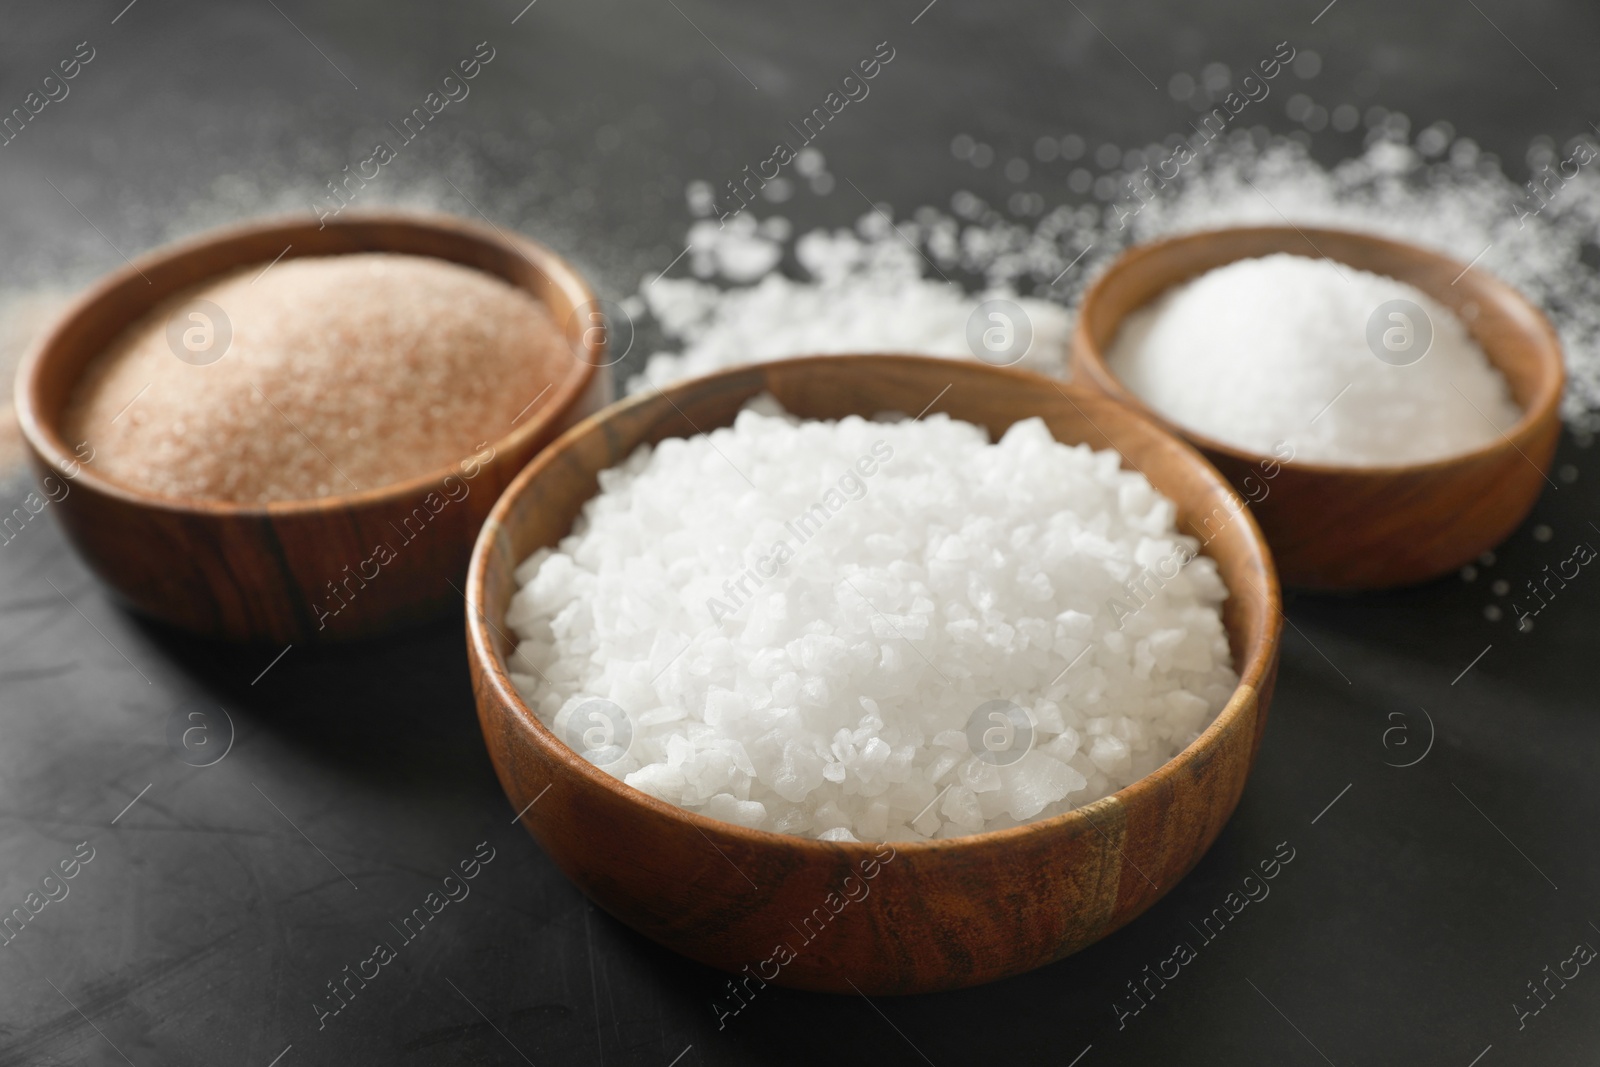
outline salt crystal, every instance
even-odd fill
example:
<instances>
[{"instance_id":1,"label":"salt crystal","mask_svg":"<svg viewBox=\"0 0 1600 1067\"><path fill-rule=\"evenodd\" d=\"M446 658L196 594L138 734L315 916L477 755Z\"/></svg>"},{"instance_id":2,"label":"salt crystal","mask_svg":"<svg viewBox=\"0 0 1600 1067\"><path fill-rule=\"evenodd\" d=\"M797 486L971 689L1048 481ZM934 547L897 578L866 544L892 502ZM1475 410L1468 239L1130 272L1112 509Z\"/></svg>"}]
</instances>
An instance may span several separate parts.
<instances>
[{"instance_id":1,"label":"salt crystal","mask_svg":"<svg viewBox=\"0 0 1600 1067\"><path fill-rule=\"evenodd\" d=\"M652 354L642 375L629 384L633 391L711 372L729 366L808 354L890 352L977 358L968 325L985 300L1003 300L1020 313L1033 337L1024 351L990 360L1063 376L1071 322L1067 309L1046 300L1020 297L1005 284L971 295L952 282L922 277L925 264L916 250L904 243L903 227L863 238L848 231L813 231L796 242L795 253L810 280L796 281L775 272L783 246L760 234L754 221L742 214L724 230L708 220L690 228L696 275L709 278L719 273L738 286L725 290L704 281L651 277L640 292L664 331L683 346L680 351Z\"/></svg>"},{"instance_id":2,"label":"salt crystal","mask_svg":"<svg viewBox=\"0 0 1600 1067\"><path fill-rule=\"evenodd\" d=\"M607 475L566 539L522 564L507 624L519 638L515 683L532 709L564 739L575 711L596 698L612 701L632 743L585 754L611 774L660 799L739 825L841 841L933 838L993 830L1070 811L1126 786L1188 745L1223 706L1238 683L1218 608L1228 594L1209 558L1196 556L1168 581L1146 580L1147 599L1131 605L1124 583L1150 561L1193 556L1197 542L1175 532L1171 505L1114 454L1055 443L1040 419L1022 421L993 444L981 428L937 414L916 421L794 421L767 398L742 411L731 428L642 449ZM983 709L1014 707L1012 747L995 750ZM848 494L838 486L864 456L873 470ZM801 515L813 516L802 537L793 528Z\"/></svg>"}]
</instances>

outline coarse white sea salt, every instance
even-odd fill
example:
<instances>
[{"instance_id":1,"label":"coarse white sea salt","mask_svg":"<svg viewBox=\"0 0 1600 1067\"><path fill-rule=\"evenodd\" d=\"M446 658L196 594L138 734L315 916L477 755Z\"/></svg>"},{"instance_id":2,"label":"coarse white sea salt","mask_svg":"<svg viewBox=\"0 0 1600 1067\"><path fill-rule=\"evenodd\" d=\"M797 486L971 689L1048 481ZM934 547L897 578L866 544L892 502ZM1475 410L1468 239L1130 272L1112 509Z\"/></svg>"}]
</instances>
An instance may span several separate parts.
<instances>
[{"instance_id":1,"label":"coarse white sea salt","mask_svg":"<svg viewBox=\"0 0 1600 1067\"><path fill-rule=\"evenodd\" d=\"M689 243L710 270L744 284L726 290L695 279L656 279L643 286L641 294L666 334L682 342L681 352L656 352L629 388L638 391L733 366L800 355L863 352L903 352L938 356L994 359L974 345L968 324L984 301L1003 300L1020 312L1032 337L1026 351L1004 355L1003 364L1064 376L1072 316L1065 308L1049 301L1020 297L1006 286L971 295L952 282L922 277L925 262L904 231L919 232L913 223L893 228L871 213L862 220L863 236L846 230L809 232L795 241L794 253L811 280L795 281L775 271L783 246L760 232L754 219L740 215L724 230L709 221L694 224Z\"/></svg>"},{"instance_id":2,"label":"coarse white sea salt","mask_svg":"<svg viewBox=\"0 0 1600 1067\"><path fill-rule=\"evenodd\" d=\"M894 299L889 274L936 269L959 281L979 277L990 291L1031 294L1019 302L1032 317L1035 302L1058 312L1046 328L1064 344L1070 324L1060 305L1075 306L1086 285L1130 243L1229 225L1317 225L1377 233L1439 250L1519 288L1549 316L1563 343L1569 375L1563 415L1586 439L1600 428L1600 273L1594 266L1600 215L1600 169L1589 163L1573 178L1564 159L1592 159L1593 134L1582 132L1561 146L1541 135L1530 144L1526 163L1541 185L1510 180L1497 159L1443 120L1419 129L1408 145L1409 118L1374 104L1367 109L1366 149L1328 168L1318 163L1306 146L1314 140L1304 128L1285 138L1259 125L1215 141L1172 182L1150 198L1147 162L1165 157L1184 136L1175 132L1162 144L1124 146L1107 165L1082 158L1082 137L1071 135L1078 147L1033 170L1043 176L1055 168L1079 196L1094 188L1088 201L1023 209L1028 193L1013 192L1009 214L963 189L950 198L950 213L925 206L889 225L882 204L862 215L844 246L856 258L858 274ZM801 243L839 236L819 231L792 242L790 224L776 216L755 224L746 212L719 234L711 221L695 224L686 260L699 278L724 277L731 288L645 276L637 311L649 305L660 328L680 351L658 353L648 375L633 379L633 390L744 361L743 349L793 354L852 332L839 349L871 346L871 335L856 335L866 299L812 300L826 284L800 254ZM812 281L796 282L770 273L792 250ZM927 348L928 342L899 335L880 350ZM1347 152L1347 134L1328 133L1330 152ZM960 336L944 330L946 354L961 355ZM790 295L805 306L790 320L779 300ZM770 331L762 317L771 310L779 313ZM806 322L804 338L794 333L793 320ZM883 320L898 322L892 303ZM1050 365L1020 364L1051 374ZM1139 197L1128 185L1141 175Z\"/></svg>"},{"instance_id":3,"label":"coarse white sea salt","mask_svg":"<svg viewBox=\"0 0 1600 1067\"><path fill-rule=\"evenodd\" d=\"M1175 507L1113 453L1059 444L1039 418L1018 422L994 445L981 428L940 415L913 421L795 421L763 397L725 429L644 448L600 477L601 490L556 550L541 549L521 565L506 622L521 639L511 663L516 688L545 723L608 772L665 801L746 826L836 840L946 837L1014 826L1086 805L1150 773L1187 745L1213 720L1238 684L1219 610L1229 591L1194 539L1175 532ZM1008 738L990 741L1007 723L989 716L996 700L1016 705Z\"/></svg>"},{"instance_id":4,"label":"coarse white sea salt","mask_svg":"<svg viewBox=\"0 0 1600 1067\"><path fill-rule=\"evenodd\" d=\"M1455 314L1410 284L1322 259L1279 254L1226 264L1176 288L1128 317L1108 353L1110 369L1136 394L1177 423L1220 440L1265 453L1290 445L1297 460L1356 465L1382 465L1424 462L1467 451L1497 440L1521 418L1504 380ZM1419 359L1412 352L1381 360L1369 341L1369 323L1377 312L1379 336L1393 329L1397 345L1409 340L1419 353L1431 328L1431 344ZM1404 308L1394 320L1383 306L1398 299L1423 310L1423 318Z\"/></svg>"}]
</instances>

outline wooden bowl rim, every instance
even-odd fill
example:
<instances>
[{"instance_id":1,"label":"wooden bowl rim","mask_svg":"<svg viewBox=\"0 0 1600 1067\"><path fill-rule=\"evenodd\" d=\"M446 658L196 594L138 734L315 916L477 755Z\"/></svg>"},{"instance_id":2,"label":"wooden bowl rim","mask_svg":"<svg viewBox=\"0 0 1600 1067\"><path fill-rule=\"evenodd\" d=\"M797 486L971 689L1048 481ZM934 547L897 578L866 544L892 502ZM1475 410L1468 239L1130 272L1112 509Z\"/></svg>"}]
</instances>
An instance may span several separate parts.
<instances>
[{"instance_id":1,"label":"wooden bowl rim","mask_svg":"<svg viewBox=\"0 0 1600 1067\"><path fill-rule=\"evenodd\" d=\"M583 759L552 732L526 704L510 682L504 659L495 649L485 609L488 561L516 499L579 439L625 412L649 403L660 393L675 407L693 389L769 367L799 368L816 373L848 373L851 363L888 360L923 363L930 370L948 370L950 359L916 354L856 353L805 356L729 368L622 399L577 423L534 457L507 487L487 517L474 546L466 581L467 654L495 700L532 742L579 777L629 803L696 828L725 834L753 846L792 848L816 857L867 858L886 842L897 851L932 854L986 847L1003 848L1034 834L1100 829L1092 815L1119 806L1144 791L1157 789L1182 766L1198 760L1217 743L1223 732L1251 710L1262 715L1261 688L1276 660L1283 619L1280 588L1265 537L1248 508L1238 513L1252 558L1265 578L1265 589L1229 590L1230 595L1246 596L1262 609L1263 627L1260 637L1244 650L1238 684L1221 710L1194 741L1150 773L1112 794L1065 813L1015 827L930 841L840 842L750 828L704 815L655 798ZM1075 404L1082 399L1121 408L1140 432L1163 438L1186 454L1199 473L1214 480L1215 489L1231 495L1229 483L1198 450L1133 409L1100 392L1012 368L997 367L972 361L977 372L1054 387Z\"/></svg>"},{"instance_id":2,"label":"wooden bowl rim","mask_svg":"<svg viewBox=\"0 0 1600 1067\"><path fill-rule=\"evenodd\" d=\"M347 494L256 504L195 497L175 497L148 491L101 475L70 453L56 423L41 416L39 396L45 367L53 358L67 325L91 313L111 292L141 276L142 271L275 233L301 232L313 221L297 215L282 215L219 227L160 246L99 278L78 295L29 349L19 365L14 392L16 415L25 441L53 471L79 468L72 481L130 505L176 513L242 518L284 518L406 500L458 471L455 463L401 481ZM325 223L328 228L386 226L465 238L521 257L567 295L575 308L596 299L586 280L559 255L533 239L445 213L375 210L353 210ZM555 386L552 398L524 424L488 443L497 453L518 449L564 415L590 386L603 363L605 341L592 345L585 334L582 359L573 353L574 368ZM181 289L158 295L120 329L125 329ZM379 246L347 252L313 252L291 258L389 251ZM404 253L434 258L426 253Z\"/></svg>"},{"instance_id":3,"label":"wooden bowl rim","mask_svg":"<svg viewBox=\"0 0 1600 1067\"><path fill-rule=\"evenodd\" d=\"M1083 362L1087 377L1096 387L1202 449L1250 465L1276 463L1282 467L1322 475L1354 477L1436 473L1455 466L1476 463L1515 448L1519 453L1531 446L1540 429L1557 416L1566 378L1561 343L1546 315L1513 286L1474 265L1474 300L1490 299L1510 307L1520 306L1539 326L1536 350L1543 370L1535 396L1516 424L1494 441L1470 450L1419 463L1359 465L1282 459L1222 441L1185 426L1155 410L1118 378L1088 330L1088 312L1110 281L1145 260L1167 254L1177 248L1239 233L1278 237L1285 246L1278 251L1314 259L1325 258L1343 262L1338 256L1321 254L1312 237L1365 242L1392 252L1431 260L1436 266L1466 274L1470 266L1431 248L1362 231L1329 227L1266 226L1221 227L1182 233L1129 247L1091 284L1080 303L1073 331L1071 358ZM1175 287L1169 285L1132 310L1141 309ZM1260 256L1252 255L1230 259L1209 269ZM1120 330L1126 315L1116 321L1113 336ZM1312 244L1314 255L1301 250L1305 244ZM1492 356L1489 363L1500 371Z\"/></svg>"}]
</instances>

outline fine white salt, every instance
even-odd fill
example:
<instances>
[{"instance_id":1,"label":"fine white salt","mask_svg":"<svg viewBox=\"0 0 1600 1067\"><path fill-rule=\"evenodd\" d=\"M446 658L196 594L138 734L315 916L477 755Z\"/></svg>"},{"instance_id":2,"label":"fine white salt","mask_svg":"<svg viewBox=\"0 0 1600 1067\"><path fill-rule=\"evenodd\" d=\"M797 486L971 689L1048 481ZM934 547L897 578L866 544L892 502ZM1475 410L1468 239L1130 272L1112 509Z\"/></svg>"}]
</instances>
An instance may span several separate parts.
<instances>
[{"instance_id":1,"label":"fine white salt","mask_svg":"<svg viewBox=\"0 0 1600 1067\"><path fill-rule=\"evenodd\" d=\"M1369 132L1367 150L1328 169L1318 164L1301 144L1268 138L1232 140L1177 188L1147 204L1127 230L1127 239L1144 240L1167 234L1235 225L1318 225L1367 231L1437 249L1515 286L1549 315L1562 341L1568 375L1563 417L1584 434L1600 429L1600 274L1594 266L1600 231L1600 175L1592 164L1551 193L1546 175L1562 159L1581 149L1593 150L1593 133L1585 130L1561 147L1540 135L1526 153L1528 169L1541 179L1536 195L1534 182L1519 184L1505 175L1498 159L1481 150L1471 137L1454 135L1445 121L1422 128L1411 144L1406 141L1407 117L1375 106L1368 115L1383 121Z\"/></svg>"},{"instance_id":2,"label":"fine white salt","mask_svg":"<svg viewBox=\"0 0 1600 1067\"><path fill-rule=\"evenodd\" d=\"M1173 505L1113 453L1057 443L1039 418L1017 423L994 445L978 427L937 414L918 421L795 421L767 397L709 436L665 440L601 475L601 490L556 550L542 549L521 565L506 622L521 638L510 664L519 693L557 735L613 775L662 800L745 826L835 840L918 840L1004 828L1066 812L1124 787L1169 760L1213 720L1238 684L1218 608L1229 593L1194 539L1175 533Z\"/></svg>"},{"instance_id":3,"label":"fine white salt","mask_svg":"<svg viewBox=\"0 0 1600 1067\"><path fill-rule=\"evenodd\" d=\"M1587 162L1600 155L1590 131L1580 131L1562 145L1541 134L1529 145L1526 162L1536 181L1518 184L1494 157L1442 119L1413 132L1408 117L1374 104L1366 109L1366 146L1329 168L1310 155L1311 126L1344 143L1363 115L1353 105L1314 105L1303 94L1290 97L1290 118L1304 126L1285 137L1262 125L1236 129L1209 144L1175 180L1152 195L1147 168L1193 132L1182 128L1158 144L1086 147L1081 136L1066 134L1028 170L1055 189L1067 188L1082 199L1048 208L1041 194L1017 191L1002 209L963 189L952 194L948 212L925 206L889 225L893 212L881 204L864 213L851 231L814 231L791 241L785 219L738 216L721 232L711 220L694 224L686 257L699 282L645 276L640 295L675 350L658 352L633 390L739 363L813 351L894 350L970 355L953 310L936 329L925 306L908 313L919 295L933 302L958 296L945 278L992 293L1024 293L1017 301L1049 339L1018 366L1062 374L1072 306L1095 275L1128 245L1174 233L1232 225L1323 225L1374 232L1436 249L1510 282L1548 313L1563 342L1569 371L1564 417L1585 436L1600 428L1600 273L1594 266L1600 223L1600 169ZM800 249L837 241L843 262L853 264L845 286L832 286ZM977 166L964 133L951 151ZM784 275L790 251L804 279ZM710 208L690 196L690 209L703 216ZM1333 132L1326 131L1330 111L1343 116ZM973 294L963 305L969 312L983 296ZM1348 147L1326 146L1335 158Z\"/></svg>"},{"instance_id":4,"label":"fine white salt","mask_svg":"<svg viewBox=\"0 0 1600 1067\"><path fill-rule=\"evenodd\" d=\"M1297 460L1356 465L1387 465L1430 461L1496 441L1521 418L1505 382L1456 315L1414 287L1397 280L1319 259L1280 254L1228 264L1181 285L1129 316L1108 352L1109 367L1131 390L1173 421L1219 440L1267 454L1287 443Z\"/></svg>"}]
</instances>

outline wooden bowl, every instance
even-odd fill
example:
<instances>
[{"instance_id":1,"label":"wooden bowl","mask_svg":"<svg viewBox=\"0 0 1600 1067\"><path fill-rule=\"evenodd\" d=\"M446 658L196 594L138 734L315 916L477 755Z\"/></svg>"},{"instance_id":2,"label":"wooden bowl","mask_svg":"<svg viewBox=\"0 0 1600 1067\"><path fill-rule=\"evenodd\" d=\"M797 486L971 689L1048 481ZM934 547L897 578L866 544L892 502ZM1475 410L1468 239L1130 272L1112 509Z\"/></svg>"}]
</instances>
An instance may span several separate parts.
<instances>
[{"instance_id":1,"label":"wooden bowl","mask_svg":"<svg viewBox=\"0 0 1600 1067\"><path fill-rule=\"evenodd\" d=\"M594 297L582 277L549 250L529 240L444 216L352 213L319 227L315 220L269 221L220 230L152 252L101 280L76 301L18 368L17 414L37 475L56 484L51 508L90 567L138 611L206 636L277 643L364 637L435 615L461 600L460 587L476 532L503 488L535 452L565 427L610 399L603 336L583 334L565 377L508 433L495 433L477 459L369 491L302 501L256 505L158 496L103 477L62 437L59 423L73 387L90 361L129 326L170 296L241 267L285 258L377 251L433 256L485 271L526 290L546 305L558 325ZM395 556L370 576L375 545L390 544ZM427 542L408 549L401 528ZM429 521L405 523L420 507Z\"/></svg>"},{"instance_id":2,"label":"wooden bowl","mask_svg":"<svg viewBox=\"0 0 1600 1067\"><path fill-rule=\"evenodd\" d=\"M1264 531L1285 584L1315 589L1374 589L1415 583L1453 571L1501 542L1523 521L1544 486L1560 433L1559 404L1565 379L1560 344L1546 317L1514 289L1490 275L1433 251L1367 234L1314 228L1250 227L1188 234L1129 249L1086 291L1071 344L1074 379L1126 403L1197 446L1246 498ZM1229 262L1281 252L1335 261L1412 284L1456 313L1473 304L1477 314L1463 322L1507 381L1524 417L1500 439L1475 450L1425 463L1388 466L1350 466L1276 459L1179 426L1150 408L1115 377L1104 357L1127 316L1172 287Z\"/></svg>"},{"instance_id":3,"label":"wooden bowl","mask_svg":"<svg viewBox=\"0 0 1600 1067\"><path fill-rule=\"evenodd\" d=\"M924 843L838 843L748 829L688 812L639 792L582 759L545 727L519 697L507 675L508 637L501 623L514 589L513 568L538 547L556 544L597 489L597 473L622 461L640 445L729 425L747 399L768 390L793 414L824 419L929 409L983 425L996 437L1021 418L1042 416L1058 440L1116 449L1177 504L1181 522L1196 523L1229 503L1232 491L1197 452L1125 407L1091 391L973 362L909 356L858 355L803 358L733 369L623 401L575 426L536 458L495 505L475 548L468 580L468 647L476 700L487 746L510 801L550 857L593 900L621 921L672 950L750 980L832 992L915 993L974 985L1050 963L1108 935L1157 901L1200 860L1236 806L1256 754L1275 675L1280 627L1279 594L1267 548L1248 512L1240 512L1206 547L1232 592L1223 616L1241 683L1218 717L1195 742L1154 774L1079 810L1022 827ZM782 944L796 955L774 972L774 950Z\"/></svg>"}]
</instances>

